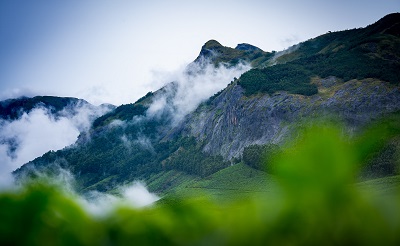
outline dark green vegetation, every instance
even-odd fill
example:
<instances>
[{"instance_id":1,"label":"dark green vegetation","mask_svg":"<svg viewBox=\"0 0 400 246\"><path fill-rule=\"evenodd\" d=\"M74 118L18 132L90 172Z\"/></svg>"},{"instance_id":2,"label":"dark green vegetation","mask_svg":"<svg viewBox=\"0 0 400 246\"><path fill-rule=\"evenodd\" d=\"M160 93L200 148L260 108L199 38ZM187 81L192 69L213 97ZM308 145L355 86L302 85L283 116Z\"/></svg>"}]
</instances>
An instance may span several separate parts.
<instances>
[{"instance_id":1,"label":"dark green vegetation","mask_svg":"<svg viewBox=\"0 0 400 246\"><path fill-rule=\"evenodd\" d=\"M144 116L148 108L140 104L130 104L122 105L118 107L114 110L96 119L93 123L93 128L95 128L108 125L109 124L115 120L119 120L124 121L133 119L133 117L138 116Z\"/></svg>"},{"instance_id":2,"label":"dark green vegetation","mask_svg":"<svg viewBox=\"0 0 400 246\"><path fill-rule=\"evenodd\" d=\"M202 152L202 146L197 144L196 139L192 137L190 138L184 138L179 141L177 146L181 146L177 150L170 154L168 158L163 161L162 164L165 169L171 169L183 171L189 174L198 175L204 177L209 175L228 166L229 164L223 160L222 156L209 156Z\"/></svg>"},{"instance_id":3,"label":"dark green vegetation","mask_svg":"<svg viewBox=\"0 0 400 246\"><path fill-rule=\"evenodd\" d=\"M140 210L130 208L125 205L116 206L111 212L100 217L92 217L79 206L72 195L62 189L34 182L15 192L3 192L0 197L0 245L7 245L161 245L333 245L399 245L400 241L400 192L393 183L398 177L375 181L375 183L389 185L393 191L377 196L365 191L373 190L362 184L362 188L353 185L358 169L370 152L382 147L382 143L392 136L398 134L400 129L397 124L382 124L370 129L356 139L344 139L339 129L328 127L311 128L303 132L303 137L290 145L273 159L273 167L275 187L273 193L261 192L244 200L235 199L218 206L213 199L172 197L167 197L154 206ZM242 185L230 184L223 177L229 176L233 179L244 180L242 174L262 175L258 170L243 172L245 166L238 165L212 175L208 181L204 180L197 183L202 188L222 187L235 189ZM267 182L256 186L262 188ZM265 191L272 188L265 185Z\"/></svg>"},{"instance_id":4,"label":"dark green vegetation","mask_svg":"<svg viewBox=\"0 0 400 246\"><path fill-rule=\"evenodd\" d=\"M24 113L29 113L33 109L40 106L50 109L50 113L54 114L70 106L81 104L87 104L89 103L81 99L66 97L39 96L31 98L24 97L17 99L11 99L0 102L0 118L13 120L17 119Z\"/></svg>"},{"instance_id":5,"label":"dark green vegetation","mask_svg":"<svg viewBox=\"0 0 400 246\"><path fill-rule=\"evenodd\" d=\"M400 14L397 13L386 16L374 24L364 28L331 33L328 33L300 44L296 50L283 55L275 59L279 65L258 69L253 69L242 75L240 79L239 84L245 89L248 96L259 92L272 94L277 91L282 91L309 96L318 93L316 85L310 84L312 76L318 76L323 78L334 76L346 81L353 79L376 78L396 85L400 84Z\"/></svg>"},{"instance_id":6,"label":"dark green vegetation","mask_svg":"<svg viewBox=\"0 0 400 246\"><path fill-rule=\"evenodd\" d=\"M36 177L36 171L56 172L59 167L70 170L77 178L76 189L80 191L93 189L103 191L111 190L117 185L139 179L152 181L154 175L171 170L181 171L194 176L204 177L230 165L223 160L221 156L211 156L202 152L202 145L196 142L194 138L183 137L169 141L159 141L157 133L160 122L144 119L140 124L127 125L123 128L115 127L107 130L107 135L99 134L77 148L68 148L54 152L49 152L24 166L21 170L16 172L17 175ZM171 186L166 184L162 186L153 188L160 191L167 189Z\"/></svg>"},{"instance_id":7,"label":"dark green vegetation","mask_svg":"<svg viewBox=\"0 0 400 246\"><path fill-rule=\"evenodd\" d=\"M317 85L310 84L311 73L300 65L290 64L279 64L274 66L262 69L253 69L243 74L238 82L246 91L246 95L251 95L259 92L272 94L277 91L287 91L294 94L300 94L308 96L318 93Z\"/></svg>"},{"instance_id":8,"label":"dark green vegetation","mask_svg":"<svg viewBox=\"0 0 400 246\"><path fill-rule=\"evenodd\" d=\"M148 108L147 104L149 104L148 100L152 100L150 99L155 95L151 92L148 92L147 94L132 104L121 105L114 110L96 119L93 123L93 128L95 129L102 126L105 126L111 123L115 120L125 121L133 119L136 116L144 116Z\"/></svg>"},{"instance_id":9,"label":"dark green vegetation","mask_svg":"<svg viewBox=\"0 0 400 246\"><path fill-rule=\"evenodd\" d=\"M279 152L279 146L278 146L274 144L268 144L264 145L251 145L247 147L244 148L242 158L244 163L249 166L259 170L263 170L266 171L266 168L270 162L272 162L271 158L272 156L276 156Z\"/></svg>"}]
</instances>

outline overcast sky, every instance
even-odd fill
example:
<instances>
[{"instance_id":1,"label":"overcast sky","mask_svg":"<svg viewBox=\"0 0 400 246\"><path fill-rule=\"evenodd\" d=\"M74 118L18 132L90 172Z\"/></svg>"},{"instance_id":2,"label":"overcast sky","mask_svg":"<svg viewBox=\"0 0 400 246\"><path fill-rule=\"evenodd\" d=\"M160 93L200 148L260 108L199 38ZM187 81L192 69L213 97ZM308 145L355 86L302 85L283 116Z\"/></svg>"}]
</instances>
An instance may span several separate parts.
<instances>
[{"instance_id":1,"label":"overcast sky","mask_svg":"<svg viewBox=\"0 0 400 246\"><path fill-rule=\"evenodd\" d=\"M210 39L215 39L225 46L235 47L239 43L250 43L266 51L281 50L300 42L327 32L368 26L387 14L400 11L400 0L346 0L323 1L311 0L292 1L284 0L275 1L239 0L232 1L218 0L187 1L171 0L124 1L120 0L71 0L67 1L49 0L0 0L0 99L26 95L48 95L81 97L95 104L108 102L116 105L133 102L150 90L155 91L165 82L162 75L179 69L196 58L202 45Z\"/></svg>"}]
</instances>

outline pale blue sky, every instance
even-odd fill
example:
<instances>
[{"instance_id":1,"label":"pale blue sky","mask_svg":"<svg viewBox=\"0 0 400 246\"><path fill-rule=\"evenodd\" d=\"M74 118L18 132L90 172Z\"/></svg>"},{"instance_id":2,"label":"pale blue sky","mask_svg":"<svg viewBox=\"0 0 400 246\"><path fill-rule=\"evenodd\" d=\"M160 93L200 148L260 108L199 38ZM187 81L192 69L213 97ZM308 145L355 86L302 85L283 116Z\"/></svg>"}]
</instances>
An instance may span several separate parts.
<instances>
[{"instance_id":1,"label":"pale blue sky","mask_svg":"<svg viewBox=\"0 0 400 246\"><path fill-rule=\"evenodd\" d=\"M157 89L163 82L159 75L166 71L174 71L196 58L202 45L209 39L215 39L226 46L234 47L239 43L246 42L257 46L266 51L281 50L289 46L327 32L362 27L371 24L387 14L400 11L400 0L369 0L359 1L351 0L319 1L313 0L291 1L285 0L273 1L241 0L229 1L223 0L217 1L205 0L201 1L157 0L140 1L108 0L73 0L69 1L53 0L1 0L0 5L0 98L28 95L45 94L80 97L96 104L106 102L117 104L133 102L148 91Z\"/></svg>"}]
</instances>

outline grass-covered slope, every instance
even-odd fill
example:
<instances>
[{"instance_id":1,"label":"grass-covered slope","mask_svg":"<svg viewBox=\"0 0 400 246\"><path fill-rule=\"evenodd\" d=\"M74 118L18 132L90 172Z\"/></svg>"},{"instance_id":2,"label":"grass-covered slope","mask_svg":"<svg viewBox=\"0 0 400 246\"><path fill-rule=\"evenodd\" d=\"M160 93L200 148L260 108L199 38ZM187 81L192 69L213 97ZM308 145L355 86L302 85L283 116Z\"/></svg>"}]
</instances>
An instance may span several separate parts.
<instances>
[{"instance_id":1,"label":"grass-covered slope","mask_svg":"<svg viewBox=\"0 0 400 246\"><path fill-rule=\"evenodd\" d=\"M221 170L207 177L200 179L194 181L169 193L169 196L189 197L198 196L205 196L219 203L227 203L240 200L247 199L259 198L268 194L272 194L277 191L276 182L275 178L262 171L257 170L241 163L240 163Z\"/></svg>"},{"instance_id":2,"label":"grass-covered slope","mask_svg":"<svg viewBox=\"0 0 400 246\"><path fill-rule=\"evenodd\" d=\"M219 171L201 180L190 185L190 188L225 190L229 190L241 192L263 192L267 191L270 185L274 182L272 177L268 175L264 172L254 169L242 163L239 163Z\"/></svg>"}]
</instances>

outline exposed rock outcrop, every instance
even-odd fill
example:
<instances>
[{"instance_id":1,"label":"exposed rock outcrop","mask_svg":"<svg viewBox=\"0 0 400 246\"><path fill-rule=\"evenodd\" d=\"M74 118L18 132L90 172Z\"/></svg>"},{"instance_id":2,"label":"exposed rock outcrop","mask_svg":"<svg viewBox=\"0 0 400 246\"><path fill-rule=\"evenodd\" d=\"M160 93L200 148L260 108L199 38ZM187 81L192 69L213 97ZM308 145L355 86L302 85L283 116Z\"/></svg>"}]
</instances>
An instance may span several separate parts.
<instances>
[{"instance_id":1,"label":"exposed rock outcrop","mask_svg":"<svg viewBox=\"0 0 400 246\"><path fill-rule=\"evenodd\" d=\"M244 97L244 90L234 82L219 95L212 100L201 106L192 114L188 116L181 126L175 129L175 134L181 134L193 136L205 143L204 151L211 154L220 154L227 159L240 156L244 148L250 145L272 143L279 144L292 135L292 130L298 126L297 122L322 116L339 118L346 125L349 132L356 130L368 123L383 116L400 110L400 91L398 87L374 79L358 80L352 80L342 84L332 77L328 79L317 79L322 84L319 88L320 93L309 97L279 92L272 95L267 94L248 97Z\"/></svg>"}]
</instances>

